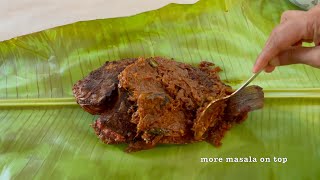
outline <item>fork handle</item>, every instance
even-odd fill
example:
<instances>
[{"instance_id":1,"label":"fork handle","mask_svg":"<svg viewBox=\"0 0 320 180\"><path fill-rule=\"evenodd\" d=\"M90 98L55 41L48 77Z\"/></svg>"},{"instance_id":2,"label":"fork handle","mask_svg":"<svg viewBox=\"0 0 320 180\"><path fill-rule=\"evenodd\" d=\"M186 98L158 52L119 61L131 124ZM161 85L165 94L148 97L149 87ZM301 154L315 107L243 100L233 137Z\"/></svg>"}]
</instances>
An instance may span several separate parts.
<instances>
[{"instance_id":1,"label":"fork handle","mask_svg":"<svg viewBox=\"0 0 320 180\"><path fill-rule=\"evenodd\" d=\"M241 87L236 90L236 91L232 93L232 95L235 94L243 89L249 84L260 74L262 70L260 70L260 71L254 74L242 85L241 86Z\"/></svg>"}]
</instances>

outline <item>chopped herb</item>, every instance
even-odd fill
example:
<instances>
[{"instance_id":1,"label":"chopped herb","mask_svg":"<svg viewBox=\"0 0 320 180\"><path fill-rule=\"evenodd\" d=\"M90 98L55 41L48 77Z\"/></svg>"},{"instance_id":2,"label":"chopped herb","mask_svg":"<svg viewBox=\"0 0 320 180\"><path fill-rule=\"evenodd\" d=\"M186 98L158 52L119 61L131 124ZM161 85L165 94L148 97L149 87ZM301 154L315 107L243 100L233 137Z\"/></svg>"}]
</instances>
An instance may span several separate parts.
<instances>
[{"instance_id":1,"label":"chopped herb","mask_svg":"<svg viewBox=\"0 0 320 180\"><path fill-rule=\"evenodd\" d=\"M154 136L159 135L163 135L165 132L165 130L160 128L154 128L152 129L151 129L147 132L151 135L156 135Z\"/></svg>"},{"instance_id":2,"label":"chopped herb","mask_svg":"<svg viewBox=\"0 0 320 180\"><path fill-rule=\"evenodd\" d=\"M150 60L149 63L152 67L157 67L158 65L158 63L154 60Z\"/></svg>"}]
</instances>

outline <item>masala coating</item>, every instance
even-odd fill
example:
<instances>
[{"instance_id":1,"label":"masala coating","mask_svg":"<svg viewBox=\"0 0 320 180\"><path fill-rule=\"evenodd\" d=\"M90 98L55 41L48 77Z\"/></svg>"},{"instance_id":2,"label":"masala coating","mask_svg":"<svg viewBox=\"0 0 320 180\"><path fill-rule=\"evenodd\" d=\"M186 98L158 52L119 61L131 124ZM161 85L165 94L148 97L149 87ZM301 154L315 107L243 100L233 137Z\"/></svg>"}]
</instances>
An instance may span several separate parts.
<instances>
[{"instance_id":1,"label":"masala coating","mask_svg":"<svg viewBox=\"0 0 320 180\"><path fill-rule=\"evenodd\" d=\"M93 114L99 114L100 116L92 126L100 139L107 144L127 143L129 145L126 151L131 152L152 148L159 144L184 144L205 141L217 146L221 144L221 140L227 130L229 130L234 124L239 123L245 120L249 111L255 110L263 107L263 95L262 88L255 86L248 87L235 96L228 100L219 102L220 104L213 109L211 109L200 119L200 115L207 105L213 100L229 95L233 92L232 88L221 81L218 74L221 69L210 62L201 62L198 67L168 59L160 57L153 57L149 58L144 58L130 59L115 61L111 64L107 63L76 84L73 89L78 103L87 111Z\"/></svg>"}]
</instances>

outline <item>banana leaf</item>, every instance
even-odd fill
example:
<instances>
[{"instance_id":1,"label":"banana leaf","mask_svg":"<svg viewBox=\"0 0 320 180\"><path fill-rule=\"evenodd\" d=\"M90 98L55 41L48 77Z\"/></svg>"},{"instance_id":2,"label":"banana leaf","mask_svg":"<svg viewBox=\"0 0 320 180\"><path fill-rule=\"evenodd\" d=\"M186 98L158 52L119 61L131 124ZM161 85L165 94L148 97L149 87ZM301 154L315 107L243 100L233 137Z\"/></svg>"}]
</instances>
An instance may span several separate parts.
<instances>
[{"instance_id":1,"label":"banana leaf","mask_svg":"<svg viewBox=\"0 0 320 180\"><path fill-rule=\"evenodd\" d=\"M173 58L177 61L196 64L203 60L212 61L223 69L220 75L223 81L236 88L251 75L251 68L272 29L278 22L283 11L296 8L287 1L239 0L202 0L192 5L183 5L171 4L163 8L129 17L95 20L75 23L0 42L0 179L221 179L319 179L320 151L320 70L302 65L295 65L277 68L273 74L261 74L254 83L263 87L265 92L265 108L251 113L243 124L238 125L226 134L221 147L217 148L203 142L186 145L162 145L150 150L129 154L123 152L124 145L106 145L99 141L89 125L97 118L83 111L75 102L71 89L74 83L105 62L130 57L138 57L161 56ZM256 158L258 162L226 162L226 158L242 158ZM223 158L225 162L201 162L202 158ZM269 158L271 162L260 162Z\"/></svg>"}]
</instances>

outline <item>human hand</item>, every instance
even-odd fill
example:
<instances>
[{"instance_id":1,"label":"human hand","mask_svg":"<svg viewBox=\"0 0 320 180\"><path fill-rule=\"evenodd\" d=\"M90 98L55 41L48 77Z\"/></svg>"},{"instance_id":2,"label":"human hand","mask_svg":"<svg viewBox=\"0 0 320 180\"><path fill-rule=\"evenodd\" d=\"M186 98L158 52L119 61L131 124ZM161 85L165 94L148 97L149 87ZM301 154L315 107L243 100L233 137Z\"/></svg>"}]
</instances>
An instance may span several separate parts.
<instances>
[{"instance_id":1,"label":"human hand","mask_svg":"<svg viewBox=\"0 0 320 180\"><path fill-rule=\"evenodd\" d=\"M253 72L256 73L263 69L267 72L271 72L278 66L301 63L302 64L307 64L311 66L320 68L320 5L318 5L306 12L306 11L289 10L284 12L281 17L280 24L273 30L262 51L258 57L255 64L253 68ZM311 47L307 48L302 46L302 42L315 42L315 47Z\"/></svg>"}]
</instances>

